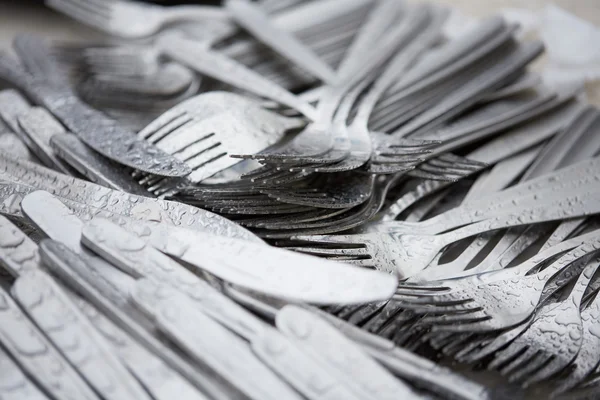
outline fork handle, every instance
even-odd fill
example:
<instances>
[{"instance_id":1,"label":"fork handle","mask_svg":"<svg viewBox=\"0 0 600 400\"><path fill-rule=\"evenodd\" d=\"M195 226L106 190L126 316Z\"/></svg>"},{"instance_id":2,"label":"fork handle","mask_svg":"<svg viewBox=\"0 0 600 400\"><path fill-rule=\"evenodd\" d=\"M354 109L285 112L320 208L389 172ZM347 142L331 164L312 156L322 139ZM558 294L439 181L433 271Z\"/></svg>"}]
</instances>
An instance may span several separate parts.
<instances>
[{"instance_id":1,"label":"fork handle","mask_svg":"<svg viewBox=\"0 0 600 400\"><path fill-rule=\"evenodd\" d=\"M268 16L260 10L260 7L253 4L246 0L226 0L225 6L237 23L253 34L258 39L276 51L283 56L329 85L334 84L337 79L334 70L327 64L307 46L287 31L276 26Z\"/></svg>"},{"instance_id":2,"label":"fork handle","mask_svg":"<svg viewBox=\"0 0 600 400\"><path fill-rule=\"evenodd\" d=\"M343 77L347 76L351 72L360 64L364 57L371 49L372 44L385 33L385 30L390 27L393 21L400 17L405 6L402 2L394 0L385 0L377 3L374 8L369 14L347 50L343 59L338 67L338 74Z\"/></svg>"},{"instance_id":3,"label":"fork handle","mask_svg":"<svg viewBox=\"0 0 600 400\"><path fill-rule=\"evenodd\" d=\"M221 81L263 97L271 99L297 110L312 120L316 119L316 112L314 108L280 86L256 73L244 65L201 45L196 42L188 40L177 34L166 34L161 36L157 44L165 54L199 72Z\"/></svg>"},{"instance_id":4,"label":"fork handle","mask_svg":"<svg viewBox=\"0 0 600 400\"><path fill-rule=\"evenodd\" d=\"M579 217L600 213L600 199L597 188L584 193L575 194L565 198L561 198L550 203L520 210L516 209L510 214L506 214L490 219L484 220L474 224L463 227L439 236L439 238L443 238L444 246L469 237L489 231L523 225L553 221Z\"/></svg>"},{"instance_id":5,"label":"fork handle","mask_svg":"<svg viewBox=\"0 0 600 400\"><path fill-rule=\"evenodd\" d=\"M543 199L544 195L556 196L558 194L577 190L585 185L592 185L598 175L600 177L600 159L590 159L577 164L523 183L492 195L484 197L424 221L419 230L420 233L436 234L487 218L493 217L499 214L508 212L507 208L511 208L534 205L538 202L537 198Z\"/></svg>"}]
</instances>

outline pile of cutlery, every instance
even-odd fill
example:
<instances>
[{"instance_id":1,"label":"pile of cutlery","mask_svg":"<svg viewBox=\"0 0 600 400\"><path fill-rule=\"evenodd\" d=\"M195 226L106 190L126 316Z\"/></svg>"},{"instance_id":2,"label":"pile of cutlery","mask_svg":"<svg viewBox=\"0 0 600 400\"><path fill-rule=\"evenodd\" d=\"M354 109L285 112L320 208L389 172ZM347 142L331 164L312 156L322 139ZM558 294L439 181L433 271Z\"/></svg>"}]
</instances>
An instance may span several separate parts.
<instances>
[{"instance_id":1,"label":"pile of cutlery","mask_svg":"<svg viewBox=\"0 0 600 400\"><path fill-rule=\"evenodd\" d=\"M127 0L46 0L46 5L107 35L102 43L52 42L27 33L15 36L13 52L0 55L0 400L77 399L404 399L595 398L600 391L600 174L600 111L585 101L582 87L544 83L529 66L544 50L540 41L519 39L519 26L492 16L448 38L449 8L399 0L226 0L221 7L194 5L165 7ZM481 369L499 371L489 378Z\"/></svg>"}]
</instances>

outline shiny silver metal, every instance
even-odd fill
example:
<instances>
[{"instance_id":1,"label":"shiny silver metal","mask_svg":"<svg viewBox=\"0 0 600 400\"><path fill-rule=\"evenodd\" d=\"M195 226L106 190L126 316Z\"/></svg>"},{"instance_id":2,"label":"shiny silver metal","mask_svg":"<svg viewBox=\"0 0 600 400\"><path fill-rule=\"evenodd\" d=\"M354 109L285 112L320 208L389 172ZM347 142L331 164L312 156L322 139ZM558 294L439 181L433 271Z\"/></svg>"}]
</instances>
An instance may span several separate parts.
<instances>
[{"instance_id":1,"label":"shiny silver metal","mask_svg":"<svg viewBox=\"0 0 600 400\"><path fill-rule=\"evenodd\" d=\"M72 90L66 78L54 61L47 46L41 39L29 36L19 36L14 44L23 61L28 67L28 72L6 55L2 55L0 73L4 78L20 88L37 103L43 105L53 114L71 131L79 136L86 144L107 157L130 167L166 176L185 176L190 172L188 168L172 157L137 139L134 135L103 114L82 103Z\"/></svg>"},{"instance_id":2,"label":"shiny silver metal","mask_svg":"<svg viewBox=\"0 0 600 400\"><path fill-rule=\"evenodd\" d=\"M106 399L129 399L133 397L141 399L151 399L136 379L131 375L112 351L109 345L94 327L72 302L55 281L46 273L39 270L23 272L12 287L11 293L21 307L54 344L61 353L76 369L83 376L93 389ZM65 341L68 336L71 340Z\"/></svg>"},{"instance_id":3,"label":"shiny silver metal","mask_svg":"<svg viewBox=\"0 0 600 400\"><path fill-rule=\"evenodd\" d=\"M212 230L213 233L233 236L261 242L255 235L233 222L212 213L180 203L138 196L111 189L75 178L67 176L37 165L23 161L13 159L8 155L4 154L0 159L0 177L4 180L21 183L37 189L50 191L58 196L92 207L100 211L106 211L116 214L151 221L183 226L189 229Z\"/></svg>"},{"instance_id":4,"label":"shiny silver metal","mask_svg":"<svg viewBox=\"0 0 600 400\"><path fill-rule=\"evenodd\" d=\"M182 102L161 115L138 133L139 137L144 139L185 162L193 171L187 178L196 184L240 161L229 156L240 153L260 151L279 142L288 130L299 128L305 125L304 119L284 117L263 108L252 99L232 93L215 91L202 94Z\"/></svg>"},{"instance_id":5,"label":"shiny silver metal","mask_svg":"<svg viewBox=\"0 0 600 400\"><path fill-rule=\"evenodd\" d=\"M17 304L12 300L7 292L0 288L0 339L3 348L32 379L37 384L53 397L71 400L79 399L92 400L100 399L70 364L35 325L19 308Z\"/></svg>"},{"instance_id":6,"label":"shiny silver metal","mask_svg":"<svg viewBox=\"0 0 600 400\"><path fill-rule=\"evenodd\" d=\"M226 12L218 7L204 6L181 6L173 8L118 0L103 1L93 0L72 1L68 0L48 0L44 2L49 6L86 24L94 27L115 36L131 39L150 36L156 33L166 24L184 20L200 21L212 19L227 21L228 17Z\"/></svg>"},{"instance_id":7,"label":"shiny silver metal","mask_svg":"<svg viewBox=\"0 0 600 400\"><path fill-rule=\"evenodd\" d=\"M33 107L18 117L18 122L24 135L29 139L27 142L31 151L48 167L68 175L73 175L73 169L56 156L50 144L51 138L56 134L66 133L64 127L50 114L45 109L38 107Z\"/></svg>"},{"instance_id":8,"label":"shiny silver metal","mask_svg":"<svg viewBox=\"0 0 600 400\"><path fill-rule=\"evenodd\" d=\"M224 8L235 21L254 36L297 65L311 73L327 84L333 84L336 80L335 72L315 54L285 30L277 28L267 14L263 12L259 6L243 0L229 0L224 3Z\"/></svg>"}]
</instances>

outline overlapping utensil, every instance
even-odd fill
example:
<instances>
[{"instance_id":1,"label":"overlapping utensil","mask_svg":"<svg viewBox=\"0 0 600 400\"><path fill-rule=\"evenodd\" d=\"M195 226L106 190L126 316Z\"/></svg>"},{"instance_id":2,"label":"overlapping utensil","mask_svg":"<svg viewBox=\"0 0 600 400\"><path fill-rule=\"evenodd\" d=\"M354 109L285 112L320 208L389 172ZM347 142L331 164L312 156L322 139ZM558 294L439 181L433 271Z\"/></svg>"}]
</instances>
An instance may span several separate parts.
<instances>
[{"instance_id":1,"label":"overlapping utensil","mask_svg":"<svg viewBox=\"0 0 600 400\"><path fill-rule=\"evenodd\" d=\"M55 44L33 35L19 35L14 42L16 56L0 55L0 120L0 313L0 385L0 398L17 399L270 399L323 399L420 398L493 399L503 395L492 384L474 382L436 363L440 357L496 371L529 396L592 396L599 384L598 270L600 195L599 111L580 98L581 86L550 86L527 67L544 51L540 42L517 38L517 26L497 17L481 20L459 37L443 37L448 8L393 0L228 1L221 7L162 7L121 0L47 0L47 5L112 37L104 43Z\"/></svg>"}]
</instances>

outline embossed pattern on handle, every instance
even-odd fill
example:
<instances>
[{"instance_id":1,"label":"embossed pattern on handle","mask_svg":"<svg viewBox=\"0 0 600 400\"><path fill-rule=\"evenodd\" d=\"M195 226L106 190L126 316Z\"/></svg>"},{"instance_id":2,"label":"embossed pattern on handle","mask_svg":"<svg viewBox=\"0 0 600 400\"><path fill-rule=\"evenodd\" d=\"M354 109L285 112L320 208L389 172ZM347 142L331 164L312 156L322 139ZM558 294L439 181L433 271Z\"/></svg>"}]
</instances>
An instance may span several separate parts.
<instances>
[{"instance_id":1,"label":"embossed pattern on handle","mask_svg":"<svg viewBox=\"0 0 600 400\"><path fill-rule=\"evenodd\" d=\"M140 307L155 318L159 329L172 340L187 351L190 356L197 362L209 368L225 378L231 385L252 398L279 399L283 398L300 399L295 393L253 355L248 344L239 337L196 309L193 302L186 298L157 284L147 280L142 280L136 285L136 289L132 292L131 299ZM229 354L228 358L222 355Z\"/></svg>"},{"instance_id":2,"label":"embossed pattern on handle","mask_svg":"<svg viewBox=\"0 0 600 400\"><path fill-rule=\"evenodd\" d=\"M151 194L135 181L132 176L114 163L95 152L78 139L75 135L65 133L63 134L54 134L50 141L50 145L56 154L69 165L91 181L119 191L147 197Z\"/></svg>"},{"instance_id":3,"label":"embossed pattern on handle","mask_svg":"<svg viewBox=\"0 0 600 400\"><path fill-rule=\"evenodd\" d=\"M363 398L357 393L352 391L350 387L331 374L331 369L321 363L316 362L307 355L296 342L274 330L270 329L264 332L261 337L251 343L253 352L266 364L276 371L285 371L284 379L310 400L358 400Z\"/></svg>"},{"instance_id":4,"label":"embossed pattern on handle","mask_svg":"<svg viewBox=\"0 0 600 400\"><path fill-rule=\"evenodd\" d=\"M174 395L180 400L207 400L207 398L180 375L172 369L162 360L141 345L85 300L78 297L73 297L74 302L85 316L91 321L95 328L111 346L122 361L156 400L172 400Z\"/></svg>"},{"instance_id":5,"label":"embossed pattern on handle","mask_svg":"<svg viewBox=\"0 0 600 400\"><path fill-rule=\"evenodd\" d=\"M0 216L0 266L6 268L9 272L15 278L24 272L37 269L40 265L40 260L38 252L38 246L23 232L3 216Z\"/></svg>"},{"instance_id":6,"label":"embossed pattern on handle","mask_svg":"<svg viewBox=\"0 0 600 400\"><path fill-rule=\"evenodd\" d=\"M235 223L211 212L177 202L143 197L114 190L89 182L67 176L23 160L17 160L2 152L0 159L0 178L23 183L73 201L117 214L148 221L165 223L193 229L211 232L215 234L237 237L258 242L263 242L257 236Z\"/></svg>"},{"instance_id":7,"label":"embossed pattern on handle","mask_svg":"<svg viewBox=\"0 0 600 400\"><path fill-rule=\"evenodd\" d=\"M23 313L6 292L0 288L0 339L3 347L29 376L48 393L54 397L66 400L100 400L97 396L55 348Z\"/></svg>"},{"instance_id":8,"label":"embossed pattern on handle","mask_svg":"<svg viewBox=\"0 0 600 400\"><path fill-rule=\"evenodd\" d=\"M86 298L120 328L130 335L143 346L187 379L201 391L206 393L212 398L223 400L231 399L231 393L204 373L199 371L166 346L151 335L141 326L118 308L105 299L97 290L76 275L73 271L88 268L78 255L74 253L61 243L50 240L45 240L40 245L40 254L45 265L64 282Z\"/></svg>"},{"instance_id":9,"label":"embossed pattern on handle","mask_svg":"<svg viewBox=\"0 0 600 400\"><path fill-rule=\"evenodd\" d=\"M279 330L300 343L305 351L309 352L326 364L335 372L340 371L342 375L352 380L347 382L355 391L362 392L380 399L396 399L400 396L410 398L414 396L411 389L393 376L370 357L359 347L327 322L310 312L299 307L289 305L279 311L276 318L276 325Z\"/></svg>"},{"instance_id":10,"label":"embossed pattern on handle","mask_svg":"<svg viewBox=\"0 0 600 400\"><path fill-rule=\"evenodd\" d=\"M149 279L169 285L181 293L185 293L198 307L202 311L248 340L256 336L265 329L265 324L250 313L171 258L155 249L135 235L106 220L97 219L85 224L82 233L82 242L102 257L126 271L133 276Z\"/></svg>"},{"instance_id":11,"label":"embossed pattern on handle","mask_svg":"<svg viewBox=\"0 0 600 400\"><path fill-rule=\"evenodd\" d=\"M47 336L65 357L102 397L108 400L151 399L142 387L129 373L112 352L111 348L97 332L92 324L79 311L51 277L41 270L24 272L16 281L11 290L15 299L30 317Z\"/></svg>"},{"instance_id":12,"label":"embossed pattern on handle","mask_svg":"<svg viewBox=\"0 0 600 400\"><path fill-rule=\"evenodd\" d=\"M48 397L41 392L30 380L1 347L0 350L0 371L3 371L0 375L0 397L4 400L48 400Z\"/></svg>"}]
</instances>

